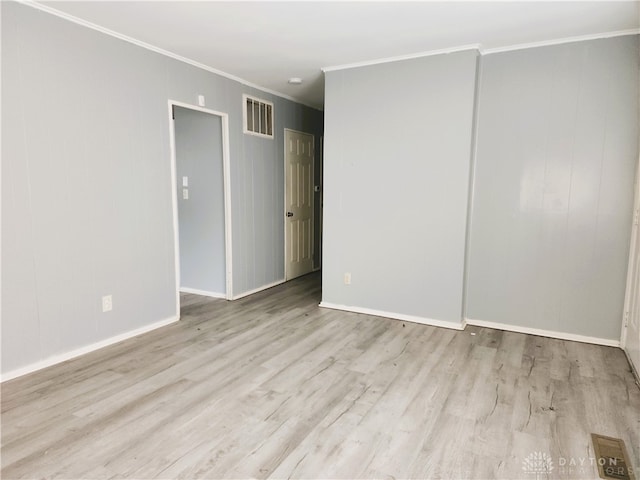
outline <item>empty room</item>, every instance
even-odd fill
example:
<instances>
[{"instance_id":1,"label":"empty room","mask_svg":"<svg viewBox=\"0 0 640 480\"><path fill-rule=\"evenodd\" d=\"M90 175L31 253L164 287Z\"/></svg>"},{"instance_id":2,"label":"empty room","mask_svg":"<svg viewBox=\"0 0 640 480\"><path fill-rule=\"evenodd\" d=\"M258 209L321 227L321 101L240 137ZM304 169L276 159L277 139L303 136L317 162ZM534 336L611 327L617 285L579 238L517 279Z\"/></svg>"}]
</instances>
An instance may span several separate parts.
<instances>
[{"instance_id":1,"label":"empty room","mask_svg":"<svg viewBox=\"0 0 640 480\"><path fill-rule=\"evenodd\" d=\"M402 479L640 479L640 1L597 2L53 1L1 1L1 210L0 477L4 479Z\"/></svg>"}]
</instances>

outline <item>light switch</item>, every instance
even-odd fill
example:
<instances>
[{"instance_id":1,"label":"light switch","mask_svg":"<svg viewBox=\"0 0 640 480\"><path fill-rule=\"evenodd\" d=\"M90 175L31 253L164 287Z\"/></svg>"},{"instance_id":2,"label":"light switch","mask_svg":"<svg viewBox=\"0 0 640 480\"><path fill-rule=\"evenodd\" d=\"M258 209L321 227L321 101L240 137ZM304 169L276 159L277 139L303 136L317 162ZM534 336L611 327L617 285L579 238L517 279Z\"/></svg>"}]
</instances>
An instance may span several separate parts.
<instances>
[{"instance_id":1,"label":"light switch","mask_svg":"<svg viewBox=\"0 0 640 480\"><path fill-rule=\"evenodd\" d=\"M204 107L205 105L205 99L204 95L198 95L198 104L200 107Z\"/></svg>"},{"instance_id":2,"label":"light switch","mask_svg":"<svg viewBox=\"0 0 640 480\"><path fill-rule=\"evenodd\" d=\"M188 188L184 188L182 189L183 199L186 200L189 198L189 193Z\"/></svg>"},{"instance_id":3,"label":"light switch","mask_svg":"<svg viewBox=\"0 0 640 480\"><path fill-rule=\"evenodd\" d=\"M188 178L187 176L183 176L182 179L182 186L184 187L188 187Z\"/></svg>"}]
</instances>

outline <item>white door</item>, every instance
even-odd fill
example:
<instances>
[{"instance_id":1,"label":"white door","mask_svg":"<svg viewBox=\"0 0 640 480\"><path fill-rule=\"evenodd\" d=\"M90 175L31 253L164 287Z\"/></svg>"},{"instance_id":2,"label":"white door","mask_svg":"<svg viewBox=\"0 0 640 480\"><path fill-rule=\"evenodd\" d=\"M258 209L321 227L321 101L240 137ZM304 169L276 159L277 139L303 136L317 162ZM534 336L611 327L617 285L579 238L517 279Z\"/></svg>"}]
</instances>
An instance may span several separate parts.
<instances>
[{"instance_id":1,"label":"white door","mask_svg":"<svg viewBox=\"0 0 640 480\"><path fill-rule=\"evenodd\" d=\"M313 135L307 134L285 129L285 271L286 281L313 271L313 205L314 139Z\"/></svg>"},{"instance_id":2,"label":"white door","mask_svg":"<svg viewBox=\"0 0 640 480\"><path fill-rule=\"evenodd\" d=\"M640 160L636 182L636 188L631 243L629 269L628 267L627 287L625 305L625 321L623 325L622 344L626 351L628 356L634 367L637 374L640 375L640 236L639 227L640 205Z\"/></svg>"}]
</instances>

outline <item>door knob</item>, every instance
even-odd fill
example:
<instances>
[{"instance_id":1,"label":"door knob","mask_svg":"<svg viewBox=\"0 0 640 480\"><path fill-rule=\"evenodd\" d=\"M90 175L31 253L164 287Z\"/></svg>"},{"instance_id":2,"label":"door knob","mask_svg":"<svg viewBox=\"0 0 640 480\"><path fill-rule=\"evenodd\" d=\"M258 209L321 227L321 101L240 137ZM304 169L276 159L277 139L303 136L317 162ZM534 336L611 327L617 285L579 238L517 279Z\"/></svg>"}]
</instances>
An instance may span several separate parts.
<instances>
[{"instance_id":1,"label":"door knob","mask_svg":"<svg viewBox=\"0 0 640 480\"><path fill-rule=\"evenodd\" d=\"M293 215L293 212L287 212L287 217L293 217L294 213Z\"/></svg>"}]
</instances>

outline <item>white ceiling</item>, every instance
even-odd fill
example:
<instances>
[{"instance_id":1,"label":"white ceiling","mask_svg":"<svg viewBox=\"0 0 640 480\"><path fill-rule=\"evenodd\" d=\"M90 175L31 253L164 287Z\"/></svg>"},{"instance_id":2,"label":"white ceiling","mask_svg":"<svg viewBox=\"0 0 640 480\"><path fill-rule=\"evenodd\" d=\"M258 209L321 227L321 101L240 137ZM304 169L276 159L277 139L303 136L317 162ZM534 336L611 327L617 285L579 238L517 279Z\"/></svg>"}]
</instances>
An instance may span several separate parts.
<instances>
[{"instance_id":1,"label":"white ceiling","mask_svg":"<svg viewBox=\"0 0 640 480\"><path fill-rule=\"evenodd\" d=\"M563 2L450 2L340 2L318 1L291 2L197 1L55 1L43 2L46 6L171 52L314 106L323 106L323 79L321 68L475 44L488 49L581 36L636 29L640 26L639 1ZM305 80L301 86L288 85L287 79L291 77L300 77Z\"/></svg>"}]
</instances>

